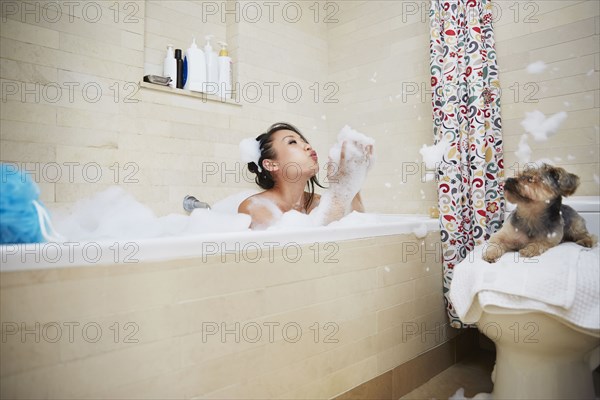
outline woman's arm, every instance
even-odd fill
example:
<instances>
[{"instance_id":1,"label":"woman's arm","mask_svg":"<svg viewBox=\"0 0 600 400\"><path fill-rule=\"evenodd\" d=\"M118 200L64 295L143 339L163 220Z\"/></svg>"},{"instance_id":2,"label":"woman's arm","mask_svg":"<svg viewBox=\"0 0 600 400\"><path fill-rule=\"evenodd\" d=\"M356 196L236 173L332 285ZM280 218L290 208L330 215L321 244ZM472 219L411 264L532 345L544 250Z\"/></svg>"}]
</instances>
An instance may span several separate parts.
<instances>
[{"instance_id":1,"label":"woman's arm","mask_svg":"<svg viewBox=\"0 0 600 400\"><path fill-rule=\"evenodd\" d=\"M370 165L373 149L372 145L364 146L355 144L363 150L364 157L355 158L356 156L349 160L346 159L346 142L344 142L341 149L340 160L338 168L333 168L333 163L329 162L327 175L330 183L330 187L326 194L326 199L323 205L319 211L319 217L321 225L327 225L332 222L340 219L352 211L366 212L360 195L360 188L365 178ZM347 166L350 162L350 168Z\"/></svg>"},{"instance_id":2,"label":"woman's arm","mask_svg":"<svg viewBox=\"0 0 600 400\"><path fill-rule=\"evenodd\" d=\"M353 199L351 204L352 210L353 211L355 211L363 213L365 212L365 208L362 202L361 195L360 197L360 192L358 192Z\"/></svg>"}]
</instances>

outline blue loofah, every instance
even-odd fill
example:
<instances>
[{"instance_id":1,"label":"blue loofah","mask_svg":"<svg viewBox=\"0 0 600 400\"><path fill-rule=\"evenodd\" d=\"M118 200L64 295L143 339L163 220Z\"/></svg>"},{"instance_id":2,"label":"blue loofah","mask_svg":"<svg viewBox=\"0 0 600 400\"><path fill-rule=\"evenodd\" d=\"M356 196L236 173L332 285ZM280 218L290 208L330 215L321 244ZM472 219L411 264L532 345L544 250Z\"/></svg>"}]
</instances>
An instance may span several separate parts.
<instances>
[{"instance_id":1,"label":"blue loofah","mask_svg":"<svg viewBox=\"0 0 600 400\"><path fill-rule=\"evenodd\" d=\"M40 218L34 201L36 201L40 193L38 186L27 173L20 171L15 165L0 163L0 244L40 243L45 241L40 226Z\"/></svg>"}]
</instances>

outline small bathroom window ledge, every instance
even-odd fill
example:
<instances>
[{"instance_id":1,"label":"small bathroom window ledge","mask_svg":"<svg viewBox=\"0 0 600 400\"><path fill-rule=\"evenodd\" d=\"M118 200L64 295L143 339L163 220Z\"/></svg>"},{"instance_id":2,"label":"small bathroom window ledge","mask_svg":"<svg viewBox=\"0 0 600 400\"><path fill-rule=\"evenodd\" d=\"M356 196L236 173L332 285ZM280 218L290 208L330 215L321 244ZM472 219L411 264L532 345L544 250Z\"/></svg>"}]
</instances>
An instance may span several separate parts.
<instances>
[{"instance_id":1,"label":"small bathroom window ledge","mask_svg":"<svg viewBox=\"0 0 600 400\"><path fill-rule=\"evenodd\" d=\"M144 82L143 81L139 83L141 88L145 88L169 93L191 97L200 99L204 102L214 102L238 107L242 107L242 105L234 99L223 99L219 96L197 92L181 89L176 89L166 86Z\"/></svg>"}]
</instances>

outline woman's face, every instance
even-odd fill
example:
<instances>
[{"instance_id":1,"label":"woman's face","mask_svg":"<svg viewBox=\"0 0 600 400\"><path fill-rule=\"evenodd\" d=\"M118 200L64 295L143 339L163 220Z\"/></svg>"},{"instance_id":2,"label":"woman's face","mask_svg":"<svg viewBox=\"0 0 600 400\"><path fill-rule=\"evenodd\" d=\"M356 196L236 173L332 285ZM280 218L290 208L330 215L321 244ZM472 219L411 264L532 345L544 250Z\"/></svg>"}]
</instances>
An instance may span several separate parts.
<instances>
[{"instance_id":1,"label":"woman's face","mask_svg":"<svg viewBox=\"0 0 600 400\"><path fill-rule=\"evenodd\" d=\"M283 178L294 182L301 176L310 178L318 172L319 168L317 154L312 148L310 144L306 143L299 134L289 130L281 130L274 133L272 137L272 148L276 155L276 159L272 161L275 166L274 172Z\"/></svg>"}]
</instances>

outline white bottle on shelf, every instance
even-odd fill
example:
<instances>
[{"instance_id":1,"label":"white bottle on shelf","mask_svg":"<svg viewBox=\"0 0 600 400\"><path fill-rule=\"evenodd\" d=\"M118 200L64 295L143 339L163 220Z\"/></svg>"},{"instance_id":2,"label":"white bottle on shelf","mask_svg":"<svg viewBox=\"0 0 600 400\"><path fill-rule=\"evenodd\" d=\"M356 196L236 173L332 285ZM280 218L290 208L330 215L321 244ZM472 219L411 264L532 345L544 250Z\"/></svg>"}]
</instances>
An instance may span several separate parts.
<instances>
[{"instance_id":1,"label":"white bottle on shelf","mask_svg":"<svg viewBox=\"0 0 600 400\"><path fill-rule=\"evenodd\" d=\"M177 72L177 65L172 44L167 45L167 54L164 60L163 67L163 77L171 77L171 81L168 85L172 88L176 88Z\"/></svg>"},{"instance_id":2,"label":"white bottle on shelf","mask_svg":"<svg viewBox=\"0 0 600 400\"><path fill-rule=\"evenodd\" d=\"M205 57L206 57L207 80L207 84L211 86L207 89L209 93L215 94L218 84L218 64L217 53L213 49L210 43L210 39L214 37L213 35L209 35L205 37L206 41L206 44L204 48Z\"/></svg>"},{"instance_id":3,"label":"white bottle on shelf","mask_svg":"<svg viewBox=\"0 0 600 400\"><path fill-rule=\"evenodd\" d=\"M219 42L222 48L219 53L218 62L219 71L218 72L219 92L219 96L224 99L225 97L232 98L232 61L228 54L227 43L223 42Z\"/></svg>"},{"instance_id":4,"label":"white bottle on shelf","mask_svg":"<svg viewBox=\"0 0 600 400\"><path fill-rule=\"evenodd\" d=\"M187 74L186 82L184 88L184 89L193 91L202 92L205 86L207 74L206 73L206 60L203 51L197 47L195 36L192 43L186 52Z\"/></svg>"}]
</instances>

